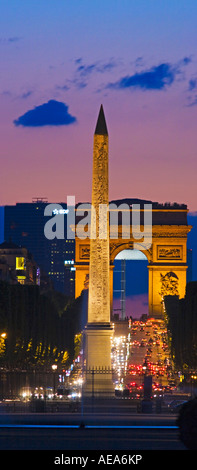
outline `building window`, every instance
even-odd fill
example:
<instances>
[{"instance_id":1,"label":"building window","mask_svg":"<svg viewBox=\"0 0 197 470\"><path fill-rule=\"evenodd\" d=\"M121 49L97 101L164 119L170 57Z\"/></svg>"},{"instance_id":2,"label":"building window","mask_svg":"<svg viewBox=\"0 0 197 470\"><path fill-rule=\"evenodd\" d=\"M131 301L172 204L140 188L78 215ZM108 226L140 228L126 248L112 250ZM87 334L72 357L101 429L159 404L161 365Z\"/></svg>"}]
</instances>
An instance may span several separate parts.
<instances>
[{"instance_id":1,"label":"building window","mask_svg":"<svg viewBox=\"0 0 197 470\"><path fill-rule=\"evenodd\" d=\"M16 257L16 270L25 270L25 258L23 257Z\"/></svg>"},{"instance_id":2,"label":"building window","mask_svg":"<svg viewBox=\"0 0 197 470\"><path fill-rule=\"evenodd\" d=\"M17 276L17 279L20 284L24 285L25 283L25 276Z\"/></svg>"}]
</instances>

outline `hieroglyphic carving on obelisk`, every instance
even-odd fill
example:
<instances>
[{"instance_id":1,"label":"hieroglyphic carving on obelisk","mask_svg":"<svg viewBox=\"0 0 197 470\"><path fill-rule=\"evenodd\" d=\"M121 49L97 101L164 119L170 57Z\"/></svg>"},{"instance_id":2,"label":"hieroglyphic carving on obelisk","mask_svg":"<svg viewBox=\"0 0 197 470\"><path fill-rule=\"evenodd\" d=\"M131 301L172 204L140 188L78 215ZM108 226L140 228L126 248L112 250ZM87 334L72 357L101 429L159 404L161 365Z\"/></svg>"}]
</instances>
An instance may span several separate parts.
<instances>
[{"instance_id":1,"label":"hieroglyphic carving on obelisk","mask_svg":"<svg viewBox=\"0 0 197 470\"><path fill-rule=\"evenodd\" d=\"M114 394L111 366L111 338L113 331L110 322L110 285L109 281L110 273L109 240L109 223L108 202L108 133L104 114L102 105L101 106L94 136L93 169L92 194L90 249L89 282L88 315L88 322L85 331L85 352L86 374L86 381L84 391L90 396L93 392L93 387L92 376L94 381L94 393L99 395L102 394Z\"/></svg>"},{"instance_id":2,"label":"hieroglyphic carving on obelisk","mask_svg":"<svg viewBox=\"0 0 197 470\"><path fill-rule=\"evenodd\" d=\"M89 282L88 323L110 323L110 277L109 238L109 220L108 205L109 201L108 196L108 133L102 105L101 107L94 136L93 166L92 193L91 233L90 246Z\"/></svg>"}]
</instances>

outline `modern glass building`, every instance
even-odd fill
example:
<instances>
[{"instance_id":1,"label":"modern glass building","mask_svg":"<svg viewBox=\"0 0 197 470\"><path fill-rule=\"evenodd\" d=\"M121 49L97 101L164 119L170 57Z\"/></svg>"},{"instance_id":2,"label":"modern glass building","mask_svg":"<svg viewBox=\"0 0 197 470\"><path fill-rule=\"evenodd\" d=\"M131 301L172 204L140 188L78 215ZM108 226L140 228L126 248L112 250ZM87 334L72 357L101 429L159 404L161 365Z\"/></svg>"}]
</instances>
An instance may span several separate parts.
<instances>
[{"instance_id":1,"label":"modern glass building","mask_svg":"<svg viewBox=\"0 0 197 470\"><path fill-rule=\"evenodd\" d=\"M40 268L43 275L49 276L55 289L69 296L74 296L75 288L75 273L74 269L75 249L75 239L67 239L67 204L60 203L63 209L62 217L64 217L65 235L64 239L59 239L55 238L50 240L46 238L44 231L45 223L50 219L43 214L48 203L47 198L34 198L31 203L18 203L12 206L5 206L4 213L4 240L13 242L20 246L26 247L33 256L36 262Z\"/></svg>"}]
</instances>

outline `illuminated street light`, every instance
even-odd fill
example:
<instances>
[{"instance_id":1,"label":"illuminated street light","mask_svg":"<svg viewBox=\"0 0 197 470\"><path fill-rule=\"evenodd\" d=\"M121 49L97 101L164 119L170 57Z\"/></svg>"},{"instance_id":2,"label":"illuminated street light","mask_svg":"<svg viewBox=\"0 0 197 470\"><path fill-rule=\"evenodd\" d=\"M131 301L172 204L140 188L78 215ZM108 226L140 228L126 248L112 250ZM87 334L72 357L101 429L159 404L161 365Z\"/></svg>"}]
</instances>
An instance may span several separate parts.
<instances>
[{"instance_id":1,"label":"illuminated street light","mask_svg":"<svg viewBox=\"0 0 197 470\"><path fill-rule=\"evenodd\" d=\"M6 334L5 332L0 335L0 336L5 339L7 338L7 332Z\"/></svg>"},{"instance_id":2,"label":"illuminated street light","mask_svg":"<svg viewBox=\"0 0 197 470\"><path fill-rule=\"evenodd\" d=\"M50 367L52 367L53 373L53 397L55 400L55 373L57 369L57 365L55 364L54 364Z\"/></svg>"}]
</instances>

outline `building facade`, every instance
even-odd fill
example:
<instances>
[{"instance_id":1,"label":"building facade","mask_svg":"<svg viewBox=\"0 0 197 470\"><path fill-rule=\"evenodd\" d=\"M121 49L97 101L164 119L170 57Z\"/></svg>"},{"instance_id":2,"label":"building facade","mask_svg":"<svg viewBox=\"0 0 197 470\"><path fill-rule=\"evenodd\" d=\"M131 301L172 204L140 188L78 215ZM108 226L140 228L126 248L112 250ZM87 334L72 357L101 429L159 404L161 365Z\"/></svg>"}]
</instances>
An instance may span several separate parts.
<instances>
[{"instance_id":1,"label":"building facade","mask_svg":"<svg viewBox=\"0 0 197 470\"><path fill-rule=\"evenodd\" d=\"M3 242L0 246L0 279L8 282L14 284L19 283L23 285L40 285L40 271L38 266L31 255L26 248L18 246L12 242Z\"/></svg>"},{"instance_id":2,"label":"building facade","mask_svg":"<svg viewBox=\"0 0 197 470\"><path fill-rule=\"evenodd\" d=\"M192 227L188 224L187 220L188 208L185 204L169 203L161 204L157 202L151 202L152 221L151 232L152 242L148 249L145 249L143 240L145 210L146 204L150 204L151 201L138 200L132 199L114 201L119 208L124 201L128 206L127 212L130 213L131 226L129 226L129 232L125 238L122 228L122 210L117 208L118 218L118 236L115 238L110 238L110 278L111 312L113 304L113 263L116 257L122 250L135 248L136 240L132 232L132 216L133 204L138 203L140 208L140 221L138 239L143 238L137 243L139 251L143 251L148 261L148 306L149 316L161 318L163 311L163 299L165 295L175 294L184 299L187 280L187 272L188 266L187 253L187 237ZM75 265L76 269L75 292L76 298L80 295L89 276L90 242L89 238L82 240L76 236L75 242L76 248ZM110 228L113 234L113 223Z\"/></svg>"},{"instance_id":3,"label":"building facade","mask_svg":"<svg viewBox=\"0 0 197 470\"><path fill-rule=\"evenodd\" d=\"M29 252L31 252L36 262L40 268L42 276L49 276L55 289L69 296L74 296L75 272L70 268L73 268L72 264L68 265L64 262L71 261L74 263L75 251L75 245L74 240L68 240L67 238L50 240L45 237L44 231L44 227L49 217L44 216L44 211L49 202L44 198L39 199L37 198L30 203L18 203L12 206L5 206L4 213L4 241L10 240L17 245L26 247ZM67 218L66 214L67 204L60 203L65 212L64 217L65 228L67 224Z\"/></svg>"}]
</instances>

